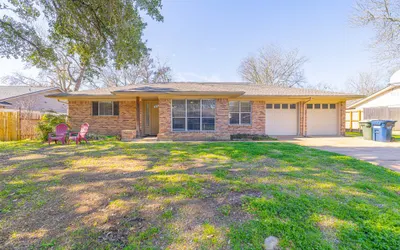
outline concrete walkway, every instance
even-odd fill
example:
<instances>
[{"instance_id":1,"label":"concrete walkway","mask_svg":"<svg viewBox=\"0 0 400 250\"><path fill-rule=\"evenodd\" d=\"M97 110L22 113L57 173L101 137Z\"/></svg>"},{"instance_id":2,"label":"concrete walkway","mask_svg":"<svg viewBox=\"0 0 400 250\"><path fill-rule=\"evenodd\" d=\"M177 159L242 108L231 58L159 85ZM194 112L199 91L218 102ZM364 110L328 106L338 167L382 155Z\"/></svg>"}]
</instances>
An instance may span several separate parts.
<instances>
[{"instance_id":1,"label":"concrete walkway","mask_svg":"<svg viewBox=\"0 0 400 250\"><path fill-rule=\"evenodd\" d=\"M358 159L366 161L376 165L380 165L398 172L400 172L400 142L395 142L387 143L364 140L359 137L318 137L306 138L300 137L296 138L290 137L278 137L279 141L288 142L311 147L354 157Z\"/></svg>"}]
</instances>

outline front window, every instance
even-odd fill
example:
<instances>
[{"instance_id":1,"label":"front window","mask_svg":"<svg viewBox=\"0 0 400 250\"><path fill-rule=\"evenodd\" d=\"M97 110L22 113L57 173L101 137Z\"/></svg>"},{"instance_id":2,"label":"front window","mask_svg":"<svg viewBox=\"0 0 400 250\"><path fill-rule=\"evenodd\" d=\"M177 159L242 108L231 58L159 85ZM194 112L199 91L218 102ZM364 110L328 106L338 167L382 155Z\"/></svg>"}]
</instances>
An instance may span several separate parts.
<instances>
[{"instance_id":1,"label":"front window","mask_svg":"<svg viewBox=\"0 0 400 250\"><path fill-rule=\"evenodd\" d=\"M249 101L232 101L230 102L229 103L229 112L230 124L237 125L247 125L251 124L251 102Z\"/></svg>"},{"instance_id":2,"label":"front window","mask_svg":"<svg viewBox=\"0 0 400 250\"><path fill-rule=\"evenodd\" d=\"M92 115L95 116L118 116L119 114L119 102L116 102L111 101L107 102L92 102Z\"/></svg>"},{"instance_id":3,"label":"front window","mask_svg":"<svg viewBox=\"0 0 400 250\"><path fill-rule=\"evenodd\" d=\"M173 131L211 131L215 130L215 115L216 101L212 99L208 100L172 100L172 127Z\"/></svg>"}]
</instances>

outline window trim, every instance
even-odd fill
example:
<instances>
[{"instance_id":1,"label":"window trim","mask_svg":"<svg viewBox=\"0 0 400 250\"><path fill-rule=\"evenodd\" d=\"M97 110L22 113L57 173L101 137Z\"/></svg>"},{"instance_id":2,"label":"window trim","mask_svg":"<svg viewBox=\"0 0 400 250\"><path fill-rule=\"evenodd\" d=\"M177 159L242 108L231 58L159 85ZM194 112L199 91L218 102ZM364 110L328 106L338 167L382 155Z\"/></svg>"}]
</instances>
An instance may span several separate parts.
<instances>
[{"instance_id":1,"label":"window trim","mask_svg":"<svg viewBox=\"0 0 400 250\"><path fill-rule=\"evenodd\" d=\"M117 115L114 114L115 110L114 109L114 102L116 101L93 101L91 102L92 104L92 112L91 110L92 114L90 115L94 116L109 117L115 116L119 116L119 114ZM100 112L100 103L111 103L112 105L112 114L110 115L101 115ZM96 115L93 114L93 103L96 102L97 102L98 108L97 106L98 114Z\"/></svg>"},{"instance_id":2,"label":"window trim","mask_svg":"<svg viewBox=\"0 0 400 250\"><path fill-rule=\"evenodd\" d=\"M171 121L171 132L195 132L193 133L202 132L215 132L216 130L216 109L217 103L216 99L171 99L171 109L170 113ZM188 130L188 107L187 109L188 100L199 100L200 102L200 118L199 116L200 122L200 130ZM202 107L203 105L203 100L211 100L215 101L215 112L214 117L203 117ZM184 100L185 102L185 117L174 117L173 114L173 101L176 100ZM202 125L203 121L203 118L213 118L214 120L214 129L212 130L203 130ZM183 129L178 130L174 130L173 125L173 119L176 118L180 118L180 119L184 118L185 120L185 125L184 123L185 128ZM196 118L194 117L189 117L192 118Z\"/></svg>"},{"instance_id":3,"label":"window trim","mask_svg":"<svg viewBox=\"0 0 400 250\"><path fill-rule=\"evenodd\" d=\"M228 104L228 106L230 106L230 102L238 102L239 104L239 111L237 112L230 112L229 110L229 125L234 126L251 126L252 124L252 101L229 101ZM231 123L230 118L230 114L232 113L238 113L239 115L239 123L235 124ZM250 115L250 122L248 123L242 123L241 119L242 115L242 113L249 113ZM250 111L241 112L241 103L243 102L248 102L250 105Z\"/></svg>"}]
</instances>

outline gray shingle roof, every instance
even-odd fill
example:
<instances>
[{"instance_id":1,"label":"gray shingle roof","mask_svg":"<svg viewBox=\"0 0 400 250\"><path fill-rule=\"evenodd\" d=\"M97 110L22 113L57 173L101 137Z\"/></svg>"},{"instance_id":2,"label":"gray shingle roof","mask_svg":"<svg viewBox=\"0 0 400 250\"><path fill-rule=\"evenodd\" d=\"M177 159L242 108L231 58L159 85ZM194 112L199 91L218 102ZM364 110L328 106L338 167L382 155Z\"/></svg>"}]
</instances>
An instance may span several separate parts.
<instances>
[{"instance_id":1,"label":"gray shingle roof","mask_svg":"<svg viewBox=\"0 0 400 250\"><path fill-rule=\"evenodd\" d=\"M194 93L218 92L219 93L236 93L243 96L291 96L346 96L359 97L357 98L363 97L352 94L345 93L324 91L318 90L298 88L290 88L261 85L257 85L248 83L222 83L218 82L214 83L209 82L205 83L195 82L173 82L169 83L152 84L138 85L132 85L120 87L105 88L67 93L61 93L57 95L51 95L53 96L64 97L73 96L103 96L124 93L141 93L145 92L150 93L161 93L178 94L180 93L185 94L189 92Z\"/></svg>"},{"instance_id":2,"label":"gray shingle roof","mask_svg":"<svg viewBox=\"0 0 400 250\"><path fill-rule=\"evenodd\" d=\"M39 87L19 86L0 86L0 100L3 100L18 96L29 94L42 91L51 90L57 89L58 88L50 87Z\"/></svg>"}]
</instances>

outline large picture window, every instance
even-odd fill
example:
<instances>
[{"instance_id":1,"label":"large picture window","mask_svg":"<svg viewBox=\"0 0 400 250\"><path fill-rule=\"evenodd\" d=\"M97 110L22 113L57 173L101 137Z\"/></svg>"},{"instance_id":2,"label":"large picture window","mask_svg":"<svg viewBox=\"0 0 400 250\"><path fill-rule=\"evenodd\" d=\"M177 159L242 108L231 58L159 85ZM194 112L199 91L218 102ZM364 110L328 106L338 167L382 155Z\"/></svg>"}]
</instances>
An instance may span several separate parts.
<instances>
[{"instance_id":1,"label":"large picture window","mask_svg":"<svg viewBox=\"0 0 400 250\"><path fill-rule=\"evenodd\" d=\"M92 102L92 115L95 116L118 116L119 114L119 102L115 102L112 101L108 102Z\"/></svg>"},{"instance_id":2,"label":"large picture window","mask_svg":"<svg viewBox=\"0 0 400 250\"><path fill-rule=\"evenodd\" d=\"M230 102L229 103L229 114L230 124L235 125L247 125L251 124L251 102L249 101L232 101Z\"/></svg>"},{"instance_id":3,"label":"large picture window","mask_svg":"<svg viewBox=\"0 0 400 250\"><path fill-rule=\"evenodd\" d=\"M207 99L205 100L172 100L172 127L173 131L211 131L215 130L215 115L216 101L213 99Z\"/></svg>"}]
</instances>

